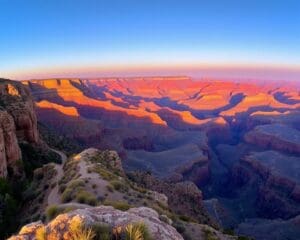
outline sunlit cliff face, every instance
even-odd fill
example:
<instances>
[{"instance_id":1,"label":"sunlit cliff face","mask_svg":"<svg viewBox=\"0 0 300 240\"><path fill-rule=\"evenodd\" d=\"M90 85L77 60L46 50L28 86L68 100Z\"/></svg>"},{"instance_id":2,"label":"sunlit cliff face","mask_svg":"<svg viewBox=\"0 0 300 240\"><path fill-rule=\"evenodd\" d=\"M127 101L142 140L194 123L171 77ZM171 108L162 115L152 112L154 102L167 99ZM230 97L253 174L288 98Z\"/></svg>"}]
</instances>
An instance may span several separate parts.
<instances>
[{"instance_id":1,"label":"sunlit cliff face","mask_svg":"<svg viewBox=\"0 0 300 240\"><path fill-rule=\"evenodd\" d=\"M83 147L92 147L116 150L122 158L122 163L126 171L138 170L147 171L158 177L171 179L175 181L194 181L203 191L205 196L213 197L224 196L223 190L233 191L246 181L248 176L260 176L252 169L248 169L251 164L256 167L256 152L271 159L275 156L293 156L295 166L299 166L300 133L299 122L300 110L299 87L293 83L258 82L254 81L242 82L219 80L205 80L197 81L187 77L175 77L78 79L57 79L25 81L35 99L39 122L51 130ZM242 189L243 194L234 197L246 197L238 203L250 202L254 203L257 196L264 197L264 193L252 191L247 195L247 187ZM278 165L280 169L273 169L272 162L267 165L268 170L278 172L282 170L280 157ZM268 217L269 212L260 205L253 206ZM232 188L228 188L227 181L231 181ZM268 191L273 191L270 186L265 186ZM263 180L258 179L259 186ZM281 209L282 204L274 210ZM285 178L290 176L284 172ZM286 171L291 171L289 165ZM296 195L290 194L285 198ZM11 93L15 93L12 88Z\"/></svg>"},{"instance_id":2,"label":"sunlit cliff face","mask_svg":"<svg viewBox=\"0 0 300 240\"><path fill-rule=\"evenodd\" d=\"M78 117L82 116L81 112L84 107L92 107L107 112L122 113L122 118L131 117L154 124L165 126L170 126L169 122L174 121L193 126L201 126L209 123L213 123L219 125L226 125L227 121L223 117L233 117L237 114L256 112L259 108L268 109L268 111L295 109L300 108L299 97L299 92L285 84L279 87L272 84L266 84L259 86L255 84L243 83L237 83L225 81L193 81L187 77L150 77L148 78L113 78L84 80L76 79L60 79L38 80L28 83L33 90L34 95L38 96L37 107L41 109L53 109L61 113L69 116Z\"/></svg>"},{"instance_id":3,"label":"sunlit cliff face","mask_svg":"<svg viewBox=\"0 0 300 240\"><path fill-rule=\"evenodd\" d=\"M41 101L36 103L36 106L39 108L53 109L58 111L65 115L70 116L78 117L80 116L76 108L74 107L67 107L44 100Z\"/></svg>"}]
</instances>

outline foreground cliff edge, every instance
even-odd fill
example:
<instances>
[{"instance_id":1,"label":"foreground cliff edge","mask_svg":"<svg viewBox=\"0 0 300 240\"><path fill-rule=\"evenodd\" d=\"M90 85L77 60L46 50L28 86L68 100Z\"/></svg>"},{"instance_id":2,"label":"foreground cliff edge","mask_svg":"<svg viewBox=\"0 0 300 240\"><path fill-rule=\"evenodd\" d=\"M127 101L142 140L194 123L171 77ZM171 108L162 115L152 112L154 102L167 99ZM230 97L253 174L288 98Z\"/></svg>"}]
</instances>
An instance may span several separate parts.
<instances>
[{"instance_id":1,"label":"foreground cliff edge","mask_svg":"<svg viewBox=\"0 0 300 240\"><path fill-rule=\"evenodd\" d=\"M37 189L44 189L42 202L33 199L28 203L27 214L28 220L35 218L29 213L38 214L48 223L43 224L40 220L23 226L17 235L11 237L10 239L79 239L78 235L83 239L183 239L237 239L237 237L226 235L205 224L196 223L205 221L205 213L201 206L200 191L190 183L183 183L179 186L168 186L178 190L166 191L174 198L170 201L166 195L142 187L138 184L127 178L123 170L119 156L113 151L100 151L94 148L90 148L68 159L61 168L51 173L53 164L49 164L35 171L34 182ZM55 186L45 190L45 184L52 184L57 182L59 191L55 192ZM60 170L64 173L60 175L60 179L56 178ZM179 206L182 200L186 202ZM135 173L139 176L144 173ZM181 215L184 211L187 215Z\"/></svg>"},{"instance_id":2,"label":"foreground cliff edge","mask_svg":"<svg viewBox=\"0 0 300 240\"><path fill-rule=\"evenodd\" d=\"M2 207L0 211L1 238L5 238L17 228L21 228L18 234L14 235L10 239L143 239L234 239L237 238L224 234L203 223L213 224L203 208L201 191L191 182L184 182L176 184L166 184L146 173L134 173L128 178L122 167L121 161L117 153L113 151L101 151L91 148L67 159L63 152L50 149L40 136L32 98L27 88L17 82L1 79L0 84L1 96L1 157L0 161L1 167L0 201ZM150 181L155 181L158 192L142 187L142 183L134 182L144 175ZM17 226L30 223L22 227ZM166 191L167 196L162 192Z\"/></svg>"}]
</instances>

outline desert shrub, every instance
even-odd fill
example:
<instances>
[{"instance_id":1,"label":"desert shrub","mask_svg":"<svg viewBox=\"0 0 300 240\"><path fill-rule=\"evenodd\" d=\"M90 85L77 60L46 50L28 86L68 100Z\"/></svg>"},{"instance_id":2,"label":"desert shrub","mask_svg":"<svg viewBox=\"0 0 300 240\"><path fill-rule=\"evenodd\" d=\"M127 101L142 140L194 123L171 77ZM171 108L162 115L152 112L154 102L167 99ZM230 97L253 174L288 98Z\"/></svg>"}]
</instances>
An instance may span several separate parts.
<instances>
[{"instance_id":1,"label":"desert shrub","mask_svg":"<svg viewBox=\"0 0 300 240\"><path fill-rule=\"evenodd\" d=\"M166 211L170 210L169 209L169 208L166 204L159 201L156 201L157 205L162 209Z\"/></svg>"},{"instance_id":2,"label":"desert shrub","mask_svg":"<svg viewBox=\"0 0 300 240\"><path fill-rule=\"evenodd\" d=\"M115 190L119 191L122 187L123 184L119 181L115 180L113 181L111 181L111 185L113 186Z\"/></svg>"},{"instance_id":3,"label":"desert shrub","mask_svg":"<svg viewBox=\"0 0 300 240\"><path fill-rule=\"evenodd\" d=\"M57 205L49 205L51 206L47 207L46 212L46 216L48 220L52 220L53 219L58 215L59 215L60 212L59 209Z\"/></svg>"},{"instance_id":4,"label":"desert shrub","mask_svg":"<svg viewBox=\"0 0 300 240\"><path fill-rule=\"evenodd\" d=\"M113 239L112 232L112 230L110 226L106 224L98 223L96 223L91 226L92 229L95 234L95 236L94 240L109 240Z\"/></svg>"},{"instance_id":5,"label":"desert shrub","mask_svg":"<svg viewBox=\"0 0 300 240\"><path fill-rule=\"evenodd\" d=\"M97 198L92 194L84 190L82 190L78 192L76 196L76 201L80 203L83 203L94 206L97 205Z\"/></svg>"},{"instance_id":6,"label":"desert shrub","mask_svg":"<svg viewBox=\"0 0 300 240\"><path fill-rule=\"evenodd\" d=\"M148 240L152 239L149 233L147 226L143 223L136 223L134 224L130 224L126 226L125 231L125 239L128 240Z\"/></svg>"},{"instance_id":7,"label":"desert shrub","mask_svg":"<svg viewBox=\"0 0 300 240\"><path fill-rule=\"evenodd\" d=\"M128 186L122 182L117 180L112 181L110 182L112 186L113 186L115 190L120 191L126 191L128 190Z\"/></svg>"},{"instance_id":8,"label":"desert shrub","mask_svg":"<svg viewBox=\"0 0 300 240\"><path fill-rule=\"evenodd\" d=\"M93 240L95 236L95 234L92 229L93 228L86 228L82 223L80 219L81 218L73 218L69 226L70 240Z\"/></svg>"},{"instance_id":9,"label":"desert shrub","mask_svg":"<svg viewBox=\"0 0 300 240\"><path fill-rule=\"evenodd\" d=\"M218 238L215 233L216 232L214 232L210 229L206 227L202 229L204 230L203 231L205 240L218 240Z\"/></svg>"},{"instance_id":10,"label":"desert shrub","mask_svg":"<svg viewBox=\"0 0 300 240\"><path fill-rule=\"evenodd\" d=\"M117 176L113 174L109 171L104 169L104 168L100 166L96 166L91 170L94 172L98 173L103 179L108 181L112 181L118 178L117 177Z\"/></svg>"},{"instance_id":11,"label":"desert shrub","mask_svg":"<svg viewBox=\"0 0 300 240\"><path fill-rule=\"evenodd\" d=\"M70 202L72 199L72 189L68 188L66 188L62 194L61 196L61 200L63 203Z\"/></svg>"},{"instance_id":12,"label":"desert shrub","mask_svg":"<svg viewBox=\"0 0 300 240\"><path fill-rule=\"evenodd\" d=\"M125 211L131 208L131 207L127 202L119 201L113 201L105 200L103 204L105 205L114 207L116 209L123 211Z\"/></svg>"},{"instance_id":13,"label":"desert shrub","mask_svg":"<svg viewBox=\"0 0 300 240\"><path fill-rule=\"evenodd\" d=\"M179 215L179 219L186 222L191 222L191 218L189 216L183 215Z\"/></svg>"},{"instance_id":14,"label":"desert shrub","mask_svg":"<svg viewBox=\"0 0 300 240\"><path fill-rule=\"evenodd\" d=\"M80 179L78 179L70 181L70 183L68 185L69 188L75 189L80 187L84 187L85 185L85 184L84 180Z\"/></svg>"}]
</instances>

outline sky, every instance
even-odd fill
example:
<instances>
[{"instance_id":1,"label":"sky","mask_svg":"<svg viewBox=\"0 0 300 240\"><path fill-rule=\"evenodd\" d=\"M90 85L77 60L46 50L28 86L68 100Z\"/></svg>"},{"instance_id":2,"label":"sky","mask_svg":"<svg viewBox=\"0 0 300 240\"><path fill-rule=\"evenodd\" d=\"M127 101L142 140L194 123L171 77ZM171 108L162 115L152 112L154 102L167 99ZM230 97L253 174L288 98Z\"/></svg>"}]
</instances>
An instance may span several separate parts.
<instances>
[{"instance_id":1,"label":"sky","mask_svg":"<svg viewBox=\"0 0 300 240\"><path fill-rule=\"evenodd\" d=\"M293 79L300 80L300 1L295 0L186 0L60 0L0 0L0 77L19 79L58 77L78 77L156 75L190 75L198 77L216 77Z\"/></svg>"}]
</instances>

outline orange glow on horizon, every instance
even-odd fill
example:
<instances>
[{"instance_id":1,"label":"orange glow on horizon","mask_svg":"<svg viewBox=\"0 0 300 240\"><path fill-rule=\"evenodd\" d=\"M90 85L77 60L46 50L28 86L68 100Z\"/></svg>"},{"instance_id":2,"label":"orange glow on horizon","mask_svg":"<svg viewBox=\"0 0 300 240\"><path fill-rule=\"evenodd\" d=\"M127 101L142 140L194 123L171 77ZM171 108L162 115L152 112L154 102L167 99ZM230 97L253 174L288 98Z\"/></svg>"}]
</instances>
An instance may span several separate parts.
<instances>
[{"instance_id":1,"label":"orange glow on horizon","mask_svg":"<svg viewBox=\"0 0 300 240\"><path fill-rule=\"evenodd\" d=\"M141 76L151 76L160 75L164 76L169 75L183 75L209 77L214 75L218 77L229 77L231 76L237 78L255 78L256 74L260 78L270 79L277 75L290 75L294 78L300 80L300 65L287 65L256 63L249 64L243 63L187 63L163 63L159 64L155 63L129 64L115 64L97 65L93 64L62 66L40 67L4 72L4 77L17 80L34 79L63 78L79 78L106 77L118 77L122 76L126 77Z\"/></svg>"}]
</instances>

